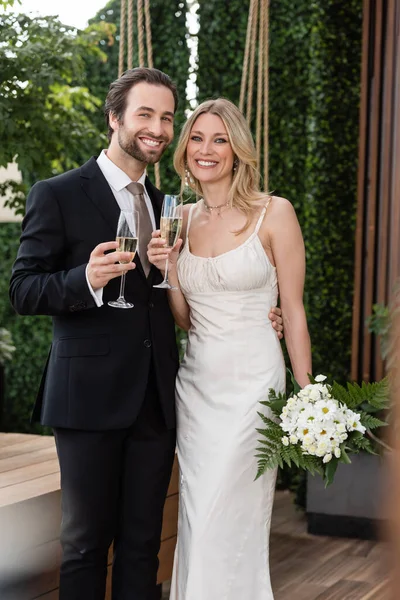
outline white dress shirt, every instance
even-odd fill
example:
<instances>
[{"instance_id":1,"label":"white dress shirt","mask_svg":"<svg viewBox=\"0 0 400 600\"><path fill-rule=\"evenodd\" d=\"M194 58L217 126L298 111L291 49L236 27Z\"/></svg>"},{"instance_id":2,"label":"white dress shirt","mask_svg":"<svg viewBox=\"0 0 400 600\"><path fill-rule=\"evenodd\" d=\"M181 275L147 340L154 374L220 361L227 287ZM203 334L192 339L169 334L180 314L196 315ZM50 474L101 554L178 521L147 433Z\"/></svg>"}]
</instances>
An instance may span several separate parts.
<instances>
[{"instance_id":1,"label":"white dress shirt","mask_svg":"<svg viewBox=\"0 0 400 600\"><path fill-rule=\"evenodd\" d=\"M109 159L105 150L103 150L97 159L97 163L113 193L120 210L127 209L132 209L133 205L133 196L125 187L132 182L128 175ZM144 186L144 197L153 228L156 229L155 222L154 212L150 198L145 187L146 171L142 174L142 176L136 181ZM95 301L98 307L103 306L103 287L94 291L88 279L86 267L86 278L89 290Z\"/></svg>"}]
</instances>

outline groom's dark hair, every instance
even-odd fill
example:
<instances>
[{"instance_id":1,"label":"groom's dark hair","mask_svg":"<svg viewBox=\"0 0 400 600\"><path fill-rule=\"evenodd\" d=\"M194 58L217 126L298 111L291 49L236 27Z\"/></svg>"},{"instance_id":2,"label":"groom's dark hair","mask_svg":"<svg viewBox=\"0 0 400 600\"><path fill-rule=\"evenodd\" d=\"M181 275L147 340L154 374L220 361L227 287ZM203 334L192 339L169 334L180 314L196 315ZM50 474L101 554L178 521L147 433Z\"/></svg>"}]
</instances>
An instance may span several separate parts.
<instances>
[{"instance_id":1,"label":"groom's dark hair","mask_svg":"<svg viewBox=\"0 0 400 600\"><path fill-rule=\"evenodd\" d=\"M116 80L110 84L109 90L105 101L104 112L106 121L108 128L108 139L110 140L114 130L110 127L109 118L111 112L118 120L122 120L126 107L126 99L129 92L132 87L139 83L144 82L154 85L164 86L170 90L173 94L176 112L178 105L178 96L176 86L169 76L159 70L154 68L138 67L126 71Z\"/></svg>"}]
</instances>

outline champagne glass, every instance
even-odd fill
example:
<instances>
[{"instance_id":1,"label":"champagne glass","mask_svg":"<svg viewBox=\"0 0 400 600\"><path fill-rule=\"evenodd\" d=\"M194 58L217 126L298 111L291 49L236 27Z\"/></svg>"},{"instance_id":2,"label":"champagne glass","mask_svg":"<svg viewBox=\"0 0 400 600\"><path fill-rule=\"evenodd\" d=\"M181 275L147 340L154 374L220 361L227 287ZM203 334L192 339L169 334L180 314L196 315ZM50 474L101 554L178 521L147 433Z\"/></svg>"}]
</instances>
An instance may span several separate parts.
<instances>
[{"instance_id":1,"label":"champagne glass","mask_svg":"<svg viewBox=\"0 0 400 600\"><path fill-rule=\"evenodd\" d=\"M116 240L118 244L116 251L121 252L127 252L131 253L131 258L127 261L118 261L122 264L127 264L134 259L138 244L139 220L139 213L134 210L128 210L122 209L120 215L117 227ZM124 296L126 272L123 272L121 277L120 290L119 296L117 300L107 302L110 307L126 309L134 307L134 304L126 301Z\"/></svg>"},{"instance_id":2,"label":"champagne glass","mask_svg":"<svg viewBox=\"0 0 400 600\"><path fill-rule=\"evenodd\" d=\"M183 204L182 200L179 196L169 195L165 195L162 207L160 223L160 228L161 238L165 240L165 248L172 248L178 240L182 229L183 211ZM168 256L166 262L164 279L160 284L152 286L156 288L175 290L178 289L170 285L168 278Z\"/></svg>"}]
</instances>

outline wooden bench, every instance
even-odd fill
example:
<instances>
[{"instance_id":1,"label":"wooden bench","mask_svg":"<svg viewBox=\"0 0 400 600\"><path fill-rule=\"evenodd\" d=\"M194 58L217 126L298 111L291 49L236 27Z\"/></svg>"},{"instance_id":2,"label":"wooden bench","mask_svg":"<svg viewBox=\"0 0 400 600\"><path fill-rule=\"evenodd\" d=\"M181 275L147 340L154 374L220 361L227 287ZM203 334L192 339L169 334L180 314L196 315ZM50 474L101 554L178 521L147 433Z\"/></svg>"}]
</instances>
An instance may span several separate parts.
<instances>
[{"instance_id":1,"label":"wooden bench","mask_svg":"<svg viewBox=\"0 0 400 600\"><path fill-rule=\"evenodd\" d=\"M59 540L61 516L61 501L59 469L55 446L54 437L19 434L8 434L0 433L0 582L5 573L10 577L15 573L15 577L21 579L21 574L27 573L26 583L20 597L24 600L32 600L40 596L41 600L56 600L58 596L58 573L61 554ZM175 462L164 511L164 516L161 546L159 556L160 563L158 575L158 583L170 580L176 539L178 504L178 468ZM110 596L110 588L111 576L107 582L107 600ZM112 556L110 549L109 560L109 576Z\"/></svg>"}]
</instances>

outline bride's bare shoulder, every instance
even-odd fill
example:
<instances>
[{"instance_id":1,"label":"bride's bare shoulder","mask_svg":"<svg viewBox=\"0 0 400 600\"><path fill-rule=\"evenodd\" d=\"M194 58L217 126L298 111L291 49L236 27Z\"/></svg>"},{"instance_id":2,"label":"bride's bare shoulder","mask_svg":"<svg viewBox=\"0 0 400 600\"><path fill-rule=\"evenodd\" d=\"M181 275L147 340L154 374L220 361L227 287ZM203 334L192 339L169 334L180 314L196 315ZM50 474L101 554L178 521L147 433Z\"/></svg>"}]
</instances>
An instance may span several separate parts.
<instances>
[{"instance_id":1,"label":"bride's bare shoulder","mask_svg":"<svg viewBox=\"0 0 400 600\"><path fill-rule=\"evenodd\" d=\"M294 211L293 206L291 202L286 198L273 195L266 196L266 203L270 212L273 210L276 211Z\"/></svg>"},{"instance_id":2,"label":"bride's bare shoulder","mask_svg":"<svg viewBox=\"0 0 400 600\"><path fill-rule=\"evenodd\" d=\"M294 208L291 202L285 198L277 196L268 196L265 203L267 210L261 228L261 236L263 234L269 238L273 235L279 235L283 232L288 233L298 228L298 222Z\"/></svg>"}]
</instances>

